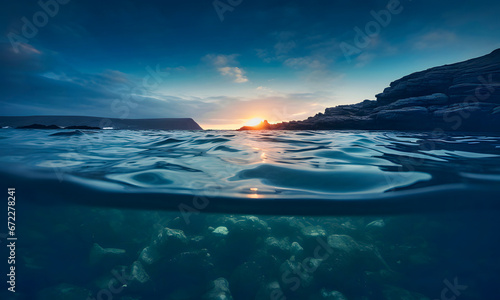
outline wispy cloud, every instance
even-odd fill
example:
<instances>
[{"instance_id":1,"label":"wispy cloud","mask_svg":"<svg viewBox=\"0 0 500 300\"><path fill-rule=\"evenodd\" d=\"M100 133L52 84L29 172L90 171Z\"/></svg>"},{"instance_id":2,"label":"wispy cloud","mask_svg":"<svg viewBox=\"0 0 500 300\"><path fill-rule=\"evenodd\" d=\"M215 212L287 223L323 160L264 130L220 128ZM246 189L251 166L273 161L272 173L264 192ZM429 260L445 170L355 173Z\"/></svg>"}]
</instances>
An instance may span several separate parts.
<instances>
[{"instance_id":1,"label":"wispy cloud","mask_svg":"<svg viewBox=\"0 0 500 300\"><path fill-rule=\"evenodd\" d=\"M204 60L207 61L214 66L221 75L231 78L235 83L244 83L249 81L245 74L245 72L242 68L237 66L238 64L237 59L236 61L237 55L235 54L229 55L225 55L219 54L217 55L211 54L204 56Z\"/></svg>"},{"instance_id":2,"label":"wispy cloud","mask_svg":"<svg viewBox=\"0 0 500 300\"><path fill-rule=\"evenodd\" d=\"M369 64L376 56L374 53L370 53L364 52L357 56L355 60L356 62L355 67L360 68L365 66Z\"/></svg>"},{"instance_id":3,"label":"wispy cloud","mask_svg":"<svg viewBox=\"0 0 500 300\"><path fill-rule=\"evenodd\" d=\"M246 77L244 72L241 68L237 67L223 67L218 69L221 74L228 77L233 78L233 81L237 83L241 83L248 82L248 78Z\"/></svg>"},{"instance_id":4,"label":"wispy cloud","mask_svg":"<svg viewBox=\"0 0 500 300\"><path fill-rule=\"evenodd\" d=\"M457 37L455 33L448 31L438 30L440 31L432 31L424 34L416 38L414 44L414 49L421 50L430 48L434 48L444 46L448 46L457 40Z\"/></svg>"},{"instance_id":5,"label":"wispy cloud","mask_svg":"<svg viewBox=\"0 0 500 300\"><path fill-rule=\"evenodd\" d=\"M306 57L300 57L290 58L284 61L284 64L289 67L294 68L300 68L317 69L321 69L326 68L326 62L318 58L308 56Z\"/></svg>"},{"instance_id":6,"label":"wispy cloud","mask_svg":"<svg viewBox=\"0 0 500 300\"><path fill-rule=\"evenodd\" d=\"M222 67L230 65L235 65L238 63L236 59L238 55L234 54L230 55L216 54L207 54L203 59L211 63L215 66L218 67Z\"/></svg>"}]
</instances>

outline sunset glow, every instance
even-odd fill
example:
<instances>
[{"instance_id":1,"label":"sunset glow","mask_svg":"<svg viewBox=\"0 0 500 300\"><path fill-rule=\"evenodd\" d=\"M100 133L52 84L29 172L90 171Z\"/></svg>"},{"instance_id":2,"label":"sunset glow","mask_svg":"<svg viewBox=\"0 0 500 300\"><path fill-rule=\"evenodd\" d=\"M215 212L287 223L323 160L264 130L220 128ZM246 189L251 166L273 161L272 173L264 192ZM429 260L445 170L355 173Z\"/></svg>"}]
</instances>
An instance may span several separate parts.
<instances>
[{"instance_id":1,"label":"sunset glow","mask_svg":"<svg viewBox=\"0 0 500 300\"><path fill-rule=\"evenodd\" d=\"M254 118L252 119L247 121L244 125L245 126L254 126L258 125L265 120L261 118Z\"/></svg>"}]
</instances>

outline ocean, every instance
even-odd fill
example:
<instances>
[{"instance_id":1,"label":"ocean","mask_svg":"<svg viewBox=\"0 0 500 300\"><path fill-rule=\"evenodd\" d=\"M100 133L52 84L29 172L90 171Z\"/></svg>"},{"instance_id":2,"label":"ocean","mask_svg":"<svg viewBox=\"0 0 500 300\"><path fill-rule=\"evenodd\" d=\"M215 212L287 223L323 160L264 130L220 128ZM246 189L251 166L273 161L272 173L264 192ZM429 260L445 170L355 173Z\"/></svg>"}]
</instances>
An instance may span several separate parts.
<instances>
[{"instance_id":1,"label":"ocean","mask_svg":"<svg viewBox=\"0 0 500 300\"><path fill-rule=\"evenodd\" d=\"M36 130L2 129L0 133L0 179L4 194L3 209L6 221L9 212L16 212L0 229L0 238L5 287L0 293L1 299L112 299L131 300L154 299L334 299L339 300L398 299L493 299L499 296L500 252L500 136L487 134L428 132L366 131L222 131Z\"/></svg>"}]
</instances>

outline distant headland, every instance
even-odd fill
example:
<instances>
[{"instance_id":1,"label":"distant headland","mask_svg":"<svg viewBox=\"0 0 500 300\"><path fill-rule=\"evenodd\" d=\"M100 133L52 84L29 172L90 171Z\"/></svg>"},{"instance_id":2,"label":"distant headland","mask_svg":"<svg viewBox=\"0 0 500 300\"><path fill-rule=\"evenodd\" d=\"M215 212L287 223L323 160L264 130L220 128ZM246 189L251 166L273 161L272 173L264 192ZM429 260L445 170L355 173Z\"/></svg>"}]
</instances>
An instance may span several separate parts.
<instances>
[{"instance_id":1,"label":"distant headland","mask_svg":"<svg viewBox=\"0 0 500 300\"><path fill-rule=\"evenodd\" d=\"M79 116L0 116L0 127L6 127L24 129L92 129L96 130L101 129L118 129L141 130L203 130L192 118L169 118L147 119L128 119L106 118Z\"/></svg>"},{"instance_id":2,"label":"distant headland","mask_svg":"<svg viewBox=\"0 0 500 300\"><path fill-rule=\"evenodd\" d=\"M408 75L391 83L384 91L376 96L377 100L366 100L357 104L336 106L326 109L324 113L320 113L303 121L292 121L275 124L263 123L256 126L245 126L239 130L333 130L337 129L386 130L427 130L500 132L500 48L487 55L458 63L436 67Z\"/></svg>"}]
</instances>

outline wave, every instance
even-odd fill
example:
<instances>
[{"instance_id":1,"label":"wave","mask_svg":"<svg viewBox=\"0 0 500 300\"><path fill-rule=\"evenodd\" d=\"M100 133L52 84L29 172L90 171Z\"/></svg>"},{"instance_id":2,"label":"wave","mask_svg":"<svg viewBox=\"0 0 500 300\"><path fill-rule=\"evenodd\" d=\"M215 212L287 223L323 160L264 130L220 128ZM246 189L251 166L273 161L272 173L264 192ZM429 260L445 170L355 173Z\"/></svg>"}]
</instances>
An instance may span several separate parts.
<instances>
[{"instance_id":1,"label":"wave","mask_svg":"<svg viewBox=\"0 0 500 300\"><path fill-rule=\"evenodd\" d=\"M26 183L34 190L32 197L44 202L48 199L98 206L124 206L137 208L176 209L182 204L189 205L195 197L210 199L212 212L279 214L368 214L427 211L446 209L497 208L496 200L500 194L497 184L500 171L500 140L498 136L449 135L436 136L426 133L392 132L328 131L233 132L223 131L198 132L174 131L79 131L78 135L51 134L40 130L21 131L8 129L1 131L0 160L4 166L1 175L6 182ZM37 196L39 190L46 198ZM70 192L64 196L63 190Z\"/></svg>"}]
</instances>

